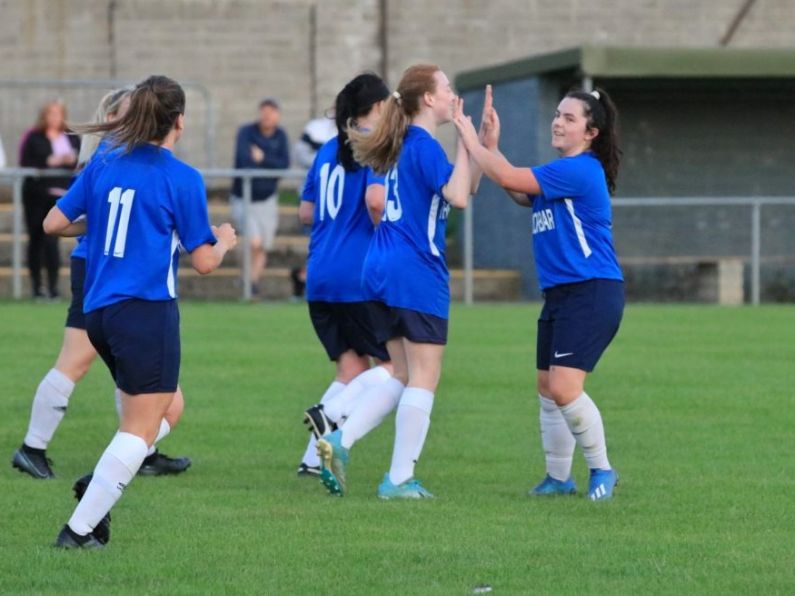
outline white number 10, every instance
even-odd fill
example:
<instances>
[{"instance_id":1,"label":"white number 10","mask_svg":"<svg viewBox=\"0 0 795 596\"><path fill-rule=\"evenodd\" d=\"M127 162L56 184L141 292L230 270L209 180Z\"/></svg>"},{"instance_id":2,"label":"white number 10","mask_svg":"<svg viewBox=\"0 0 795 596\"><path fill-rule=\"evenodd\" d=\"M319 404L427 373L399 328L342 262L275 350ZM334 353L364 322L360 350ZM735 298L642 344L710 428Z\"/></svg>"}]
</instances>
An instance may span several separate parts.
<instances>
[{"instance_id":1,"label":"white number 10","mask_svg":"<svg viewBox=\"0 0 795 596\"><path fill-rule=\"evenodd\" d=\"M104 250L104 254L108 255L110 251L110 247L118 214L119 203L121 203L122 209L118 227L116 231L116 238L112 253L114 257L123 258L125 250L128 227L131 209L133 202L135 190L129 189L122 191L121 187L116 187L111 190L108 199L110 205L110 209L107 227Z\"/></svg>"}]
</instances>

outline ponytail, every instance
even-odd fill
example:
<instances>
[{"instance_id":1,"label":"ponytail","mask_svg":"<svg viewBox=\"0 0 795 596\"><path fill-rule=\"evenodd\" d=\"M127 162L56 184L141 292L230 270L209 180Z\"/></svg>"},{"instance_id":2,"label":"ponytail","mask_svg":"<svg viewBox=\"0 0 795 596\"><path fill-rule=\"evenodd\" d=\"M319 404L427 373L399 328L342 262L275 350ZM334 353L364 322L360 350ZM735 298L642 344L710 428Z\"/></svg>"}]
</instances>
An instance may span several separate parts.
<instances>
[{"instance_id":1,"label":"ponytail","mask_svg":"<svg viewBox=\"0 0 795 596\"><path fill-rule=\"evenodd\" d=\"M111 122L74 126L75 130L83 134L108 134L109 141L115 146L123 146L127 152L142 144L162 142L174 127L178 118L185 111L185 93L177 82L165 76L152 76L137 85L130 95L130 106L124 116Z\"/></svg>"},{"instance_id":2,"label":"ponytail","mask_svg":"<svg viewBox=\"0 0 795 596\"><path fill-rule=\"evenodd\" d=\"M412 119L420 110L420 100L425 93L435 92L436 83L434 74L440 70L436 65L420 64L408 68L404 73L396 90L388 99L378 124L372 132L347 129L354 158L358 163L371 167L376 173L385 174L398 160L406 132Z\"/></svg>"},{"instance_id":3,"label":"ponytail","mask_svg":"<svg viewBox=\"0 0 795 596\"><path fill-rule=\"evenodd\" d=\"M338 142L337 161L344 166L345 171L354 171L359 167L354 158L349 139L349 129L354 128L356 119L369 114L375 104L389 97L389 91L382 79L373 73L364 73L356 77L345 86L336 97L335 106L335 117L338 134Z\"/></svg>"},{"instance_id":4,"label":"ponytail","mask_svg":"<svg viewBox=\"0 0 795 596\"><path fill-rule=\"evenodd\" d=\"M608 189L611 195L615 192L617 178L622 152L619 146L619 126L617 109L607 92L600 88L589 93L577 90L570 92L565 96L581 100L584 105L588 129L598 129L598 135L593 139L590 149L600 161L605 173Z\"/></svg>"},{"instance_id":5,"label":"ponytail","mask_svg":"<svg viewBox=\"0 0 795 596\"><path fill-rule=\"evenodd\" d=\"M93 124L107 123L109 117L117 115L123 103L129 96L134 88L130 87L124 87L107 93L100 101L93 119ZM94 154L101 140L101 136L94 134L86 134L81 139L80 149L78 157L78 168L86 164Z\"/></svg>"}]
</instances>

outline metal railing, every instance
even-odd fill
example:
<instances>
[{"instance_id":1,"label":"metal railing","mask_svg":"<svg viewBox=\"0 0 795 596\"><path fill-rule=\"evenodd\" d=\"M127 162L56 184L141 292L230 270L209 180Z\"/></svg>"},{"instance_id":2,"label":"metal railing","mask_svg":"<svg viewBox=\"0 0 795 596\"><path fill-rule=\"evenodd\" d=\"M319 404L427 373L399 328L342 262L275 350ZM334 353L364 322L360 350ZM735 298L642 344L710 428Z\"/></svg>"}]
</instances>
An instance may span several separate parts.
<instances>
[{"instance_id":1,"label":"metal railing","mask_svg":"<svg viewBox=\"0 0 795 596\"><path fill-rule=\"evenodd\" d=\"M751 207L750 228L751 243L748 258L750 263L751 303L757 306L760 302L761 276L762 210L763 206L780 205L795 207L795 197L733 197L717 198L689 197L657 198L617 198L612 201L613 208L636 207L648 208L671 207L721 207L730 206ZM21 276L22 268L22 188L25 177L61 177L71 175L71 171L50 169L42 170L30 168L0 168L0 184L10 184L13 190L12 277L12 294L15 299L21 298L22 292ZM303 181L307 171L297 169L275 170L245 169L206 169L200 170L205 179L242 179L244 220L248 219L251 203L252 180L260 178L276 178ZM471 305L474 301L474 219L471 201L464 213L463 236L464 302ZM249 283L251 268L251 255L249 250L243 250L242 285L241 298L248 302L251 298L251 288Z\"/></svg>"},{"instance_id":2,"label":"metal railing","mask_svg":"<svg viewBox=\"0 0 795 596\"><path fill-rule=\"evenodd\" d=\"M22 244L23 232L22 215L23 211L22 198L22 189L25 178L42 177L59 177L70 176L74 173L69 170L53 169L16 168L0 168L0 184L10 184L12 188L13 213L12 228L12 296L16 299L22 298ZM205 179L225 179L242 178L243 219L247 222L250 211L252 191L252 180L258 178L274 178L300 180L305 179L306 171L299 169L269 170L260 169L206 169L200 171ZM242 283L241 299L250 302L252 295L249 281L251 270L251 252L245 247L242 251L243 263L241 275Z\"/></svg>"}]
</instances>

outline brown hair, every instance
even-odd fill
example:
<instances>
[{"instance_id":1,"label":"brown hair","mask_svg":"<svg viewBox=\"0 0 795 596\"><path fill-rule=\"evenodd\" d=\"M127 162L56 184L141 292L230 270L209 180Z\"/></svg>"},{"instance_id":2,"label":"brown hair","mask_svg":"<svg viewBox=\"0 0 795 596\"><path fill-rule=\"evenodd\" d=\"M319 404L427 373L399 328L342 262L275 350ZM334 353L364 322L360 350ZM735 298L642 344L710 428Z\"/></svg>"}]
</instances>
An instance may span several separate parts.
<instances>
[{"instance_id":1,"label":"brown hair","mask_svg":"<svg viewBox=\"0 0 795 596\"><path fill-rule=\"evenodd\" d=\"M420 64L409 67L404 72L395 92L388 98L379 122L372 132L360 131L351 126L348 127L348 134L353 152L354 159L359 163L370 167L376 172L382 174L388 171L397 161L401 151L404 137L411 120L421 110L421 99L425 93L433 93L436 88L436 80L433 75L440 70L438 66L431 64Z\"/></svg>"},{"instance_id":2,"label":"brown hair","mask_svg":"<svg viewBox=\"0 0 795 596\"><path fill-rule=\"evenodd\" d=\"M580 100L584 106L584 114L587 119L587 129L597 129L599 132L592 142L590 149L600 161L604 170L608 187L609 193L614 195L622 153L619 144L619 132L618 111L611 98L604 89L597 88L591 93L581 90L572 90L565 96Z\"/></svg>"},{"instance_id":3,"label":"brown hair","mask_svg":"<svg viewBox=\"0 0 795 596\"><path fill-rule=\"evenodd\" d=\"M46 132L47 127L46 116L51 107L56 106L60 108L63 115L63 119L60 131L58 132L64 132L67 128L66 124L67 112L65 103L60 99L54 99L45 103L40 110L35 124L33 129L38 132Z\"/></svg>"},{"instance_id":4,"label":"brown hair","mask_svg":"<svg viewBox=\"0 0 795 596\"><path fill-rule=\"evenodd\" d=\"M146 143L163 141L173 128L180 114L184 114L185 106L185 93L177 82L165 76L151 76L137 85L130 95L130 106L124 116L111 122L96 123L74 126L75 131L84 134L108 134L108 139L112 145L125 147L128 152L137 146Z\"/></svg>"}]
</instances>

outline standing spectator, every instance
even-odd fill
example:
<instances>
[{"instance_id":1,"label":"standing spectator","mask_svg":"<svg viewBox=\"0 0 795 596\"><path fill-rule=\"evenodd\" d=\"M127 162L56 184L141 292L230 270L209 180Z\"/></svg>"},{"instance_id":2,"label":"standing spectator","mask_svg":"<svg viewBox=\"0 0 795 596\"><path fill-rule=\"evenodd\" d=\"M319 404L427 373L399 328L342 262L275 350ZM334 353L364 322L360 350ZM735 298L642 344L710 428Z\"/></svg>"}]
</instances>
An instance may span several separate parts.
<instances>
[{"instance_id":1,"label":"standing spectator","mask_svg":"<svg viewBox=\"0 0 795 596\"><path fill-rule=\"evenodd\" d=\"M278 178L258 178L252 180L251 205L247 222L243 220L243 188L242 179L236 178L233 185L231 201L233 213L238 228L246 235L251 257L251 275L250 279L252 294L256 296L260 293L259 280L267 264L267 251L272 249L278 225ZM279 125L281 117L280 108L275 99L267 98L260 103L259 120L241 127L237 134L234 168L284 169L289 167L289 141L286 133Z\"/></svg>"},{"instance_id":2,"label":"standing spectator","mask_svg":"<svg viewBox=\"0 0 795 596\"><path fill-rule=\"evenodd\" d=\"M334 119L324 116L310 120L305 126L300 139L296 142L294 154L297 166L306 169L311 168L320 147L333 138L337 136L338 130ZM292 289L293 293L291 299L296 302L303 299L306 283L306 265L292 267L291 272ZM304 183L299 191L299 196L303 196Z\"/></svg>"},{"instance_id":3,"label":"standing spectator","mask_svg":"<svg viewBox=\"0 0 795 596\"><path fill-rule=\"evenodd\" d=\"M58 282L60 259L57 237L45 235L42 228L43 220L58 198L64 195L70 183L70 176L53 178L26 178L23 187L23 203L29 238L28 249L28 263L31 279L33 296L37 298L44 297L40 270L42 253L47 271L49 296L56 299L59 295ZM66 127L66 107L61 100L47 102L41 109L37 122L26 138L22 147L20 166L43 169L50 168L72 168L76 165L80 139L74 135L68 135Z\"/></svg>"}]
</instances>

